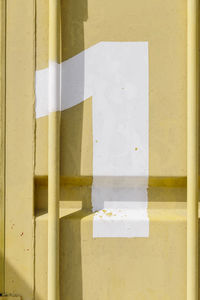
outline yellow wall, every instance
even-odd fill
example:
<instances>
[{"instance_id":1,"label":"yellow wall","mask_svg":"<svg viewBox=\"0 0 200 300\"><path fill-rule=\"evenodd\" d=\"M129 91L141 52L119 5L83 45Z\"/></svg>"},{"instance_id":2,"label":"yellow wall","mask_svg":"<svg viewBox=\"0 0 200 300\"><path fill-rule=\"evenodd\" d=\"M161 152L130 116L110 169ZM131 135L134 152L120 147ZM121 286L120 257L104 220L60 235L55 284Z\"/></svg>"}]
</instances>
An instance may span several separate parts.
<instances>
[{"instance_id":1,"label":"yellow wall","mask_svg":"<svg viewBox=\"0 0 200 300\"><path fill-rule=\"evenodd\" d=\"M15 2L7 0L6 25L6 179L6 228L5 232L6 236L5 241L5 293L21 295L23 299L32 300L34 289L34 217L33 213L34 203L33 191L34 167L34 134L35 126L34 115L35 91L34 87L35 69L35 20L34 1L26 0L21 1L17 0Z\"/></svg>"},{"instance_id":2,"label":"yellow wall","mask_svg":"<svg viewBox=\"0 0 200 300\"><path fill-rule=\"evenodd\" d=\"M150 238L116 239L92 239L92 224L93 216L90 211L92 165L91 118L91 98L76 107L62 112L61 153L61 173L62 177L61 200L61 238L61 299L80 300L151 300L186 299L186 208L185 204L186 196L185 181L168 181L168 177L186 177L186 171L186 1L178 0L172 1L150 0L103 1L87 0L62 0L62 62L101 41L149 41L150 82L149 123L149 175L155 179L150 180L149 199ZM7 74L6 111L6 293L22 295L25 300L34 299L47 300L47 165L48 121L47 117L37 119L35 129L35 86L35 71L48 67L48 0L36 0L36 16L34 0L7 0L7 47L6 70ZM35 184L36 222L34 225L34 174ZM68 125L72 123L76 125L72 131ZM77 150L71 159L72 148ZM156 187L161 177L160 186ZM81 210L81 206L88 209Z\"/></svg>"},{"instance_id":3,"label":"yellow wall","mask_svg":"<svg viewBox=\"0 0 200 300\"><path fill-rule=\"evenodd\" d=\"M149 91L149 171L149 175L154 177L160 176L169 177L186 176L186 37L186 1L177 0L173 1L149 1L145 0L137 1L127 0L122 6L121 1L69 1L62 1L62 62L101 41L149 41L149 78L150 82ZM37 36L36 61L37 70L48 67L48 0L43 1L37 1ZM47 124L45 117L37 120L36 143L37 154L36 159L36 175L47 175L47 140L46 136ZM80 107L79 122L71 116L71 127L75 126L80 135L83 131L82 122L89 117ZM65 148L68 142L60 144L64 163L70 155L69 149ZM69 169L77 167L72 164L69 168L63 163L61 176L69 176ZM92 175L90 170L86 167L79 171L80 175ZM68 129L63 125L62 130L63 137L68 141L65 133ZM77 156L77 161L86 157L80 152ZM63 113L61 118L65 121L67 117Z\"/></svg>"},{"instance_id":4,"label":"yellow wall","mask_svg":"<svg viewBox=\"0 0 200 300\"><path fill-rule=\"evenodd\" d=\"M118 1L71 1L62 1L62 62L101 41L149 41L149 77L150 81L149 92L149 188L148 193L149 203L150 233L149 238L119 239L92 239L93 214L88 210L81 210L81 207L90 208L92 165L92 143L91 128L92 128L90 99L74 107L62 112L61 147L61 170L62 180L61 189L62 209L61 207L60 254L61 298L73 300L83 299L126 300L186 299L186 179L186 115L186 28L187 20L186 1L149 1L145 0L137 1L128 0L124 2ZM43 117L36 120L36 166L35 173L37 177L36 194L37 207L40 211L37 216L36 223L36 300L47 299L47 276L44 270L47 270L47 259L45 255L47 248L47 215L44 210L47 205L46 181L47 169L47 131L48 117ZM37 32L36 65L38 71L48 67L48 1L37 1Z\"/></svg>"}]
</instances>

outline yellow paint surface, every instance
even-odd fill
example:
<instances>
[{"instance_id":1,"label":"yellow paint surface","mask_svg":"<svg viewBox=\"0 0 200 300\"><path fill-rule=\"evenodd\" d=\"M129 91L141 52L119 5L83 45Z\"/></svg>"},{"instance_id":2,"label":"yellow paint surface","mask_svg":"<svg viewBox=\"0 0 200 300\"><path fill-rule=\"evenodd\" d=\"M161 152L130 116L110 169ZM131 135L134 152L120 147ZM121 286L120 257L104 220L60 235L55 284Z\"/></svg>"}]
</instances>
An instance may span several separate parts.
<instances>
[{"instance_id":1,"label":"yellow paint surface","mask_svg":"<svg viewBox=\"0 0 200 300\"><path fill-rule=\"evenodd\" d=\"M5 79L5 70L6 72L5 65L5 53L6 47L5 43L6 39L6 31L5 27L6 23L6 12L5 10L6 6L5 1L1 1L0 4L0 293L5 293L5 235L5 84L6 86Z\"/></svg>"},{"instance_id":2,"label":"yellow paint surface","mask_svg":"<svg viewBox=\"0 0 200 300\"><path fill-rule=\"evenodd\" d=\"M20 300L23 298L16 296L2 296L4 297L0 297L1 300Z\"/></svg>"},{"instance_id":3,"label":"yellow paint surface","mask_svg":"<svg viewBox=\"0 0 200 300\"><path fill-rule=\"evenodd\" d=\"M79 300L157 300L186 299L186 74L186 47L187 1L136 0L128 0L123 3L118 0L89 0L61 1L62 13L62 62L101 41L148 41L149 45L149 181L148 196L149 200L150 234L149 238L116 239L92 239L93 216L90 211L92 167L92 99L88 99L83 103L62 112L61 133L61 198L62 202L60 232L60 257L61 299ZM47 247L47 215L44 211L47 207L47 187L44 179L47 174L47 117L37 119L36 142L36 172L37 180L36 207L40 213L36 220L36 300L45 300L47 296L47 261L46 257ZM48 68L48 1L37 1L37 70Z\"/></svg>"},{"instance_id":4,"label":"yellow paint surface","mask_svg":"<svg viewBox=\"0 0 200 300\"><path fill-rule=\"evenodd\" d=\"M90 98L85 101L69 109L65 110L61 112L61 159L61 176L69 177L92 176L93 150L92 121L92 98ZM47 175L48 157L47 144L48 146L48 116L37 119L36 134L36 167L35 171L36 175L44 176Z\"/></svg>"},{"instance_id":5,"label":"yellow paint surface","mask_svg":"<svg viewBox=\"0 0 200 300\"><path fill-rule=\"evenodd\" d=\"M4 297L0 297L1 300L20 300L23 298L16 296L2 296Z\"/></svg>"},{"instance_id":6,"label":"yellow paint surface","mask_svg":"<svg viewBox=\"0 0 200 300\"><path fill-rule=\"evenodd\" d=\"M34 203L33 199L34 192L33 187L34 165L34 96L35 60L34 43L35 45L34 32L35 28L34 1L20 0L13 1L7 0L7 13L6 18L7 22L6 49L6 179L6 216L5 265L5 293L23 296L23 300L29 300L33 299L34 278L34 220L33 211Z\"/></svg>"},{"instance_id":7,"label":"yellow paint surface","mask_svg":"<svg viewBox=\"0 0 200 300\"><path fill-rule=\"evenodd\" d=\"M150 84L149 89L150 93L149 106L149 176L155 176L176 177L186 176L186 42L187 36L186 32L187 14L187 10L186 1L178 0L174 1L168 0L164 2L160 0L149 1L145 0L137 1L127 0L124 6L120 0L102 1L91 0L77 1L68 0L66 1L61 1L62 15L62 62L101 41L149 41L149 74ZM48 64L48 0L43 1L37 1L37 69L47 68ZM43 132L43 138L37 139L36 145L44 150L47 146L45 143L46 130L38 119L37 122L37 132ZM46 175L48 170L44 168L44 163L39 163L45 156L45 150L41 152L36 164L37 175ZM81 118L86 118L83 111ZM78 122L77 129L81 130ZM80 156L82 159L82 154L80 151ZM62 150L67 153L66 149Z\"/></svg>"},{"instance_id":8,"label":"yellow paint surface","mask_svg":"<svg viewBox=\"0 0 200 300\"><path fill-rule=\"evenodd\" d=\"M149 198L150 238L114 239L92 239L92 220L93 216L90 212L92 173L92 98L68 110L62 112L61 119L61 204L60 242L61 246L60 266L61 286L61 299L80 300L182 300L186 299L186 189L185 185L186 165L186 1L178 0L172 1L150 0L127 0L123 3L118 0L82 0L61 0L62 12L62 62L101 41L149 41L150 80L149 143L149 166L150 174L148 194ZM7 99L6 178L6 292L22 295L24 300L36 299L47 300L47 210L48 117L39 118L36 123L35 210L38 214L36 218L36 231L34 240L34 201L33 197L34 149L35 138L34 133L34 84L35 72L34 29L34 1L24 0L7 0ZM37 70L48 67L48 0L37 0L36 53L36 66Z\"/></svg>"},{"instance_id":9,"label":"yellow paint surface","mask_svg":"<svg viewBox=\"0 0 200 300\"><path fill-rule=\"evenodd\" d=\"M182 300L186 299L186 206L182 203L177 204L166 203L164 208L162 203L150 204L149 210L150 222L150 238L117 239L101 238L93 239L92 234L92 221L93 215L85 211L79 211L76 209L62 208L60 214L60 251L61 299L80 300L94 299L115 300L130 300L134 299L143 300L169 300L173 299ZM47 213L36 217L36 299L41 300L46 299L47 289L47 279L46 275L47 267L47 259L46 255L47 249Z\"/></svg>"}]
</instances>

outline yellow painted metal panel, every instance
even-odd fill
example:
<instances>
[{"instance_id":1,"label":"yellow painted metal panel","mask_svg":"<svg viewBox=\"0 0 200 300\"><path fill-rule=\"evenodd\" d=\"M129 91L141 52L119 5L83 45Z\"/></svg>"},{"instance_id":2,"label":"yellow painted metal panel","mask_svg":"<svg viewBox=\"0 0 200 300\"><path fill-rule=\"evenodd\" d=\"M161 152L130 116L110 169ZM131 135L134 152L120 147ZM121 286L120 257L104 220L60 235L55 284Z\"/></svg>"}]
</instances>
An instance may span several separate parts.
<instances>
[{"instance_id":1,"label":"yellow painted metal panel","mask_svg":"<svg viewBox=\"0 0 200 300\"><path fill-rule=\"evenodd\" d=\"M121 1L100 1L90 0L86 1L62 1L61 5L62 13L62 62L101 41L149 41L149 47L149 128L149 175L155 177L186 177L186 115L187 97L186 93L187 79L187 1L178 0L174 1L148 1L144 0L138 1L127 0L124 6ZM37 46L36 51L37 71L48 67L48 1L37 1ZM46 128L47 116L37 120L36 137L36 175L47 175L47 133ZM76 130L81 135L81 122L88 121L88 114L81 108L79 121L74 118L72 127L76 126ZM64 160L69 160L70 154L65 142L61 142L61 153ZM78 174L86 177L92 175L90 169L83 167ZM67 166L63 165L61 171L62 176L69 176ZM61 135L70 130L63 125ZM81 152L79 160L85 159L85 154ZM67 118L62 111L62 118L67 124ZM86 135L84 138L83 143L87 143Z\"/></svg>"},{"instance_id":2,"label":"yellow painted metal panel","mask_svg":"<svg viewBox=\"0 0 200 300\"><path fill-rule=\"evenodd\" d=\"M86 1L62 1L62 19L63 61L75 55L101 41L149 41L150 82L150 124L149 165L150 173L148 194L149 200L150 234L149 239L93 239L92 234L93 215L90 211L92 175L92 123L91 98L74 108L62 112L61 151L61 199L65 202L61 210L61 299L101 299L118 300L126 299L153 300L186 299L186 107L186 49L187 1L178 0L126 1L126 5L119 0L103 1L90 0ZM7 35L8 47L7 143L7 188L6 249L6 291L23 295L24 299L32 299L34 292L37 300L47 300L47 213L37 216L36 229L36 255L35 276L36 284L34 288L34 232L33 199L34 145L35 141L34 128L34 84L35 68L34 37L35 33L34 2L25 0L12 2L8 0L8 31ZM48 117L37 119L36 138L36 193L37 209L47 210L48 140ZM48 1L37 0L37 69L48 67L48 24ZM57 62L57 48L50 57ZM69 153L72 153L78 159L70 160ZM76 125L70 128L70 124Z\"/></svg>"},{"instance_id":3,"label":"yellow painted metal panel","mask_svg":"<svg viewBox=\"0 0 200 300\"><path fill-rule=\"evenodd\" d=\"M22 298L18 296L2 296L4 297L0 297L1 300L21 300Z\"/></svg>"},{"instance_id":4,"label":"yellow painted metal panel","mask_svg":"<svg viewBox=\"0 0 200 300\"><path fill-rule=\"evenodd\" d=\"M59 107L57 112L49 110L48 123L48 300L60 300L59 279L59 211L60 189L60 125L61 115ZM60 39L61 27L60 29L61 21L60 0L49 0L49 63L50 67L49 76L49 108L56 105L56 103L60 103L59 95L60 93L60 78L57 73L57 68L53 67L56 64L60 62Z\"/></svg>"},{"instance_id":5,"label":"yellow painted metal panel","mask_svg":"<svg viewBox=\"0 0 200 300\"><path fill-rule=\"evenodd\" d=\"M186 295L186 158L186 111L187 61L186 56L187 34L187 2L179 0L173 1L126 1L126 5L122 5L122 1L100 1L89 0L76 2L72 1L62 2L62 58L63 62L99 42L104 41L149 41L149 59L150 97L149 110L149 173L150 173L148 194L149 200L150 234L148 240L126 239L92 239L93 216L89 210L83 210L79 212L71 212L74 203L80 201L83 207L91 208L87 202L91 195L91 182L87 182L86 178L92 178L92 113L88 102L61 112L62 125L61 130L61 172L62 178L61 194L66 203L68 210L61 220L61 272L61 298L78 299L133 299L185 299ZM36 136L36 173L38 182L37 191L37 208L47 209L47 187L39 181L47 175L48 158L47 153L47 131L48 117L43 117L36 120L37 125ZM41 260L47 250L46 234L47 230L47 214L37 216L36 232L36 299L46 299L47 295L47 259ZM48 2L37 1L37 71L48 67Z\"/></svg>"},{"instance_id":6,"label":"yellow painted metal panel","mask_svg":"<svg viewBox=\"0 0 200 300\"><path fill-rule=\"evenodd\" d=\"M7 7L6 60L6 165L6 220L5 261L5 293L19 295L24 299L33 299L34 291L34 214L33 216L34 200L33 180L34 174L34 139L35 121L34 117L35 97L35 7L34 1L30 0L18 0L14 1L7 0Z\"/></svg>"},{"instance_id":7,"label":"yellow painted metal panel","mask_svg":"<svg viewBox=\"0 0 200 300\"><path fill-rule=\"evenodd\" d=\"M137 239L121 239L117 238L113 239L93 239L92 230L93 215L87 211L83 211L76 209L71 209L63 207L60 212L60 234L61 238L60 243L60 264L61 268L60 273L60 283L61 299L68 299L72 300L83 299L130 300L134 299L141 300L168 300L175 299L186 300L186 203L166 203L164 209L161 202L149 204L150 226L150 237L147 239L143 238ZM47 259L46 255L47 249L47 214L41 214L36 217L36 300L43 300L47 299Z\"/></svg>"},{"instance_id":8,"label":"yellow painted metal panel","mask_svg":"<svg viewBox=\"0 0 200 300\"><path fill-rule=\"evenodd\" d=\"M198 44L199 36L199 0L188 0L188 16L187 39L188 39L187 46L187 300L198 300L198 252L199 254L198 245L198 198L199 187L198 183L199 161L198 163L199 153L198 136L199 120L198 116L199 112L199 63L199 42Z\"/></svg>"},{"instance_id":9,"label":"yellow painted metal panel","mask_svg":"<svg viewBox=\"0 0 200 300\"><path fill-rule=\"evenodd\" d=\"M5 66L5 51L6 47L5 43L6 39L5 33L6 35L6 1L2 0L0 2L0 293L5 293L5 277L4 279L5 273L5 179L5 123Z\"/></svg>"}]
</instances>

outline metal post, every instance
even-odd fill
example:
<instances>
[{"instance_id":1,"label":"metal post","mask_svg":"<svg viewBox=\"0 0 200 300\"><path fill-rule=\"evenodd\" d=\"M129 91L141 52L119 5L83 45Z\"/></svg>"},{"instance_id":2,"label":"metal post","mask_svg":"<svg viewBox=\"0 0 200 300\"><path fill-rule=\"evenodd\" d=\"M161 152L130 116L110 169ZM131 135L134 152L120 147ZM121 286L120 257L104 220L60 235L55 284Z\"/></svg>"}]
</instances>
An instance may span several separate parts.
<instances>
[{"instance_id":1,"label":"metal post","mask_svg":"<svg viewBox=\"0 0 200 300\"><path fill-rule=\"evenodd\" d=\"M49 107L48 148L48 300L59 300L59 210L60 188L60 111L60 40L60 5L59 0L49 0Z\"/></svg>"},{"instance_id":2,"label":"metal post","mask_svg":"<svg viewBox=\"0 0 200 300\"><path fill-rule=\"evenodd\" d=\"M198 0L188 0L188 8L187 10L188 14L187 37L187 300L198 300L198 17L199 9Z\"/></svg>"},{"instance_id":3,"label":"metal post","mask_svg":"<svg viewBox=\"0 0 200 300\"><path fill-rule=\"evenodd\" d=\"M5 59L6 55L5 51L6 47L5 48L6 36L6 0L0 0L0 294L5 293L5 83Z\"/></svg>"}]
</instances>

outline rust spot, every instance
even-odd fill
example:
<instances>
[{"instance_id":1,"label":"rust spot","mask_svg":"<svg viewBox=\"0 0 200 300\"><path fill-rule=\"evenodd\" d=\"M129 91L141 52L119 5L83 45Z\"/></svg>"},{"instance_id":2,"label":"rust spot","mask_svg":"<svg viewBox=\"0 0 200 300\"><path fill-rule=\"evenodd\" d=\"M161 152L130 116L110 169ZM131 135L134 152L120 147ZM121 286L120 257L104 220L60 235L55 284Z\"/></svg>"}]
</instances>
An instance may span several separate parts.
<instances>
[{"instance_id":1,"label":"rust spot","mask_svg":"<svg viewBox=\"0 0 200 300\"><path fill-rule=\"evenodd\" d=\"M139 150L137 149L139 148L135 147L135 151Z\"/></svg>"},{"instance_id":2,"label":"rust spot","mask_svg":"<svg viewBox=\"0 0 200 300\"><path fill-rule=\"evenodd\" d=\"M23 231L20 235L21 236L23 236L24 235Z\"/></svg>"},{"instance_id":3,"label":"rust spot","mask_svg":"<svg viewBox=\"0 0 200 300\"><path fill-rule=\"evenodd\" d=\"M108 213L105 215L109 216L112 216L112 212Z\"/></svg>"}]
</instances>

